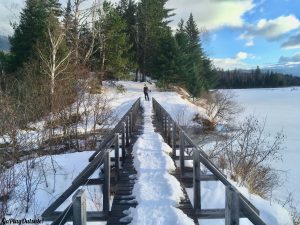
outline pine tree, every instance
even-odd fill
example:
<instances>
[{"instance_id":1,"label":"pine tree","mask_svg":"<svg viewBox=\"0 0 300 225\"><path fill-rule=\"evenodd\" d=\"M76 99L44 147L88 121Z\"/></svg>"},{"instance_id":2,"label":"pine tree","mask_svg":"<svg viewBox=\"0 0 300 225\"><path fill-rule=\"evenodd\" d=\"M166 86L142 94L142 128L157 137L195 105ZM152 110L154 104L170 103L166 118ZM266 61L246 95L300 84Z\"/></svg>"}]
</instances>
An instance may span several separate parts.
<instances>
[{"instance_id":1,"label":"pine tree","mask_svg":"<svg viewBox=\"0 0 300 225\"><path fill-rule=\"evenodd\" d=\"M70 47L72 44L73 34L74 36L73 19L74 19L72 13L72 9L71 0L68 0L66 10L65 8L63 23L66 34L65 36L66 38L67 45Z\"/></svg>"},{"instance_id":2,"label":"pine tree","mask_svg":"<svg viewBox=\"0 0 300 225\"><path fill-rule=\"evenodd\" d=\"M100 22L101 31L103 35L100 41L102 42L101 53L101 59L100 59L103 63L102 70L109 76L113 78L120 79L126 77L129 73L131 66L130 61L128 55L131 46L128 42L129 38L126 32L126 23L116 8L114 8L109 2L104 2L103 6L104 16Z\"/></svg>"},{"instance_id":3,"label":"pine tree","mask_svg":"<svg viewBox=\"0 0 300 225\"><path fill-rule=\"evenodd\" d=\"M170 16L170 10L166 9L165 6L167 0L141 0L138 6L137 14L138 26L138 33L139 47L138 51L139 55L139 59L138 63L143 76L142 80L145 81L145 74L152 74L152 70L154 67L153 62L155 58L155 53L159 48L158 42L161 36L168 32L169 27L168 29L167 25L169 21L167 20Z\"/></svg>"},{"instance_id":4,"label":"pine tree","mask_svg":"<svg viewBox=\"0 0 300 225\"><path fill-rule=\"evenodd\" d=\"M122 17L126 24L126 27L125 32L128 36L128 42L131 47L129 51L128 57L133 68L137 66L137 50L138 46L137 39L137 20L136 16L137 6L133 0L121 0L118 6L117 5L117 9L119 13Z\"/></svg>"},{"instance_id":5,"label":"pine tree","mask_svg":"<svg viewBox=\"0 0 300 225\"><path fill-rule=\"evenodd\" d=\"M177 66L177 62L179 51L176 41L172 34L171 30L165 34L165 35L161 36L158 42L159 46L158 50L156 51L153 63L154 66L152 70L152 76L154 79L158 79L160 86L165 89L168 88L169 84L173 84L178 82L177 77L176 78L178 69Z\"/></svg>"},{"instance_id":6,"label":"pine tree","mask_svg":"<svg viewBox=\"0 0 300 225\"><path fill-rule=\"evenodd\" d=\"M21 13L20 22L18 25L14 25L14 33L12 37L10 37L11 48L11 52L14 58L11 66L12 70L16 70L22 66L24 62L28 60L31 57L37 57L36 52L34 49L35 46L39 40L43 40L45 37L47 22L48 15L46 6L44 0L26 0L25 7Z\"/></svg>"},{"instance_id":7,"label":"pine tree","mask_svg":"<svg viewBox=\"0 0 300 225\"><path fill-rule=\"evenodd\" d=\"M188 36L189 40L189 44L192 49L198 49L195 47L199 45L200 38L199 37L200 33L198 28L197 27L196 22L195 22L192 14L190 14L190 16L186 23L185 28L184 26L185 31Z\"/></svg>"},{"instance_id":8,"label":"pine tree","mask_svg":"<svg viewBox=\"0 0 300 225\"><path fill-rule=\"evenodd\" d=\"M213 69L212 64L208 57L205 55L201 45L200 37L200 33L192 14L190 16L184 27L182 21L180 24L180 30L179 34L184 38L181 42L181 47L185 51L186 57L186 63L185 68L187 68L183 76L185 81L185 85L192 95L194 97L198 97L201 93L203 91L207 90L213 86L215 82L215 74ZM182 33L186 33L185 37Z\"/></svg>"},{"instance_id":9,"label":"pine tree","mask_svg":"<svg viewBox=\"0 0 300 225\"><path fill-rule=\"evenodd\" d=\"M48 12L48 13L52 13L56 18L57 16L57 18L62 16L63 15L63 11L61 7L61 3L60 5L59 0L45 0L47 1L46 5Z\"/></svg>"},{"instance_id":10,"label":"pine tree","mask_svg":"<svg viewBox=\"0 0 300 225\"><path fill-rule=\"evenodd\" d=\"M62 15L61 6L58 0L26 0L25 7L21 13L20 22L14 25L14 35L10 38L11 48L11 52L13 56L12 62L10 66L12 69L14 71L21 67L23 64L31 58L38 58L37 52L35 48L37 44L45 39L47 35L47 28L49 21L54 19L54 17L58 24L58 17ZM52 17L52 19L49 18Z\"/></svg>"}]
</instances>

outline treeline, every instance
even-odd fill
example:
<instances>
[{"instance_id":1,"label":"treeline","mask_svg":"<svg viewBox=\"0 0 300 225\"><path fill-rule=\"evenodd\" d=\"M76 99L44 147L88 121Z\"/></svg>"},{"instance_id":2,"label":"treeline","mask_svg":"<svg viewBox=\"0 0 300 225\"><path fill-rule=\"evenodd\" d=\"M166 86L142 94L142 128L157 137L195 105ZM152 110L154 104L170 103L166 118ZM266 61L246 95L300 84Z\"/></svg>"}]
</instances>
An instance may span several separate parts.
<instances>
[{"instance_id":1,"label":"treeline","mask_svg":"<svg viewBox=\"0 0 300 225\"><path fill-rule=\"evenodd\" d=\"M217 70L217 76L218 80L217 84L217 88L268 88L281 87L296 86L300 86L300 77L293 76L275 72L271 71L263 71L258 67L254 70L249 71L241 70L231 70L233 71L227 70L228 71L221 70Z\"/></svg>"},{"instance_id":2,"label":"treeline","mask_svg":"<svg viewBox=\"0 0 300 225\"><path fill-rule=\"evenodd\" d=\"M14 33L10 38L11 49L10 53L0 53L1 85L2 92L8 92L13 95L24 95L23 91L34 90L37 95L41 91L49 97L50 109L54 103L54 95L63 90L62 85L68 85L68 90L76 89L76 83L92 71L97 75L100 84L103 79L126 79L131 72L136 72L135 81L145 81L147 76L158 80L158 84L165 89L172 83L186 87L192 96L199 96L202 91L207 90L214 85L215 77L211 62L202 49L200 39L200 33L192 14L186 22L181 21L175 33L171 30L169 23L174 15L173 10L165 7L167 0L142 0L137 3L132 0L121 0L115 4L106 1L85 7L86 0L68 1L66 8L62 8L58 0L26 0L24 9L22 10L19 23L13 25ZM30 79L30 87L26 86Z\"/></svg>"}]
</instances>

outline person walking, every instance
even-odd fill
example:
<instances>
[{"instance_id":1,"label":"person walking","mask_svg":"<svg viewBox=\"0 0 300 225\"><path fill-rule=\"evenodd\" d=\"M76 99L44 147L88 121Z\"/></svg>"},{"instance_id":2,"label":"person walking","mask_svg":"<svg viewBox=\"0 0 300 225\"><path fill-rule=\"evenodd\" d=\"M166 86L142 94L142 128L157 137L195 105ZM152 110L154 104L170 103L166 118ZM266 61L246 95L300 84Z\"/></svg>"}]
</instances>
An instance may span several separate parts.
<instances>
[{"instance_id":1,"label":"person walking","mask_svg":"<svg viewBox=\"0 0 300 225\"><path fill-rule=\"evenodd\" d=\"M148 100L149 102L149 94L148 96L149 89L145 83L144 90L143 88L144 92L145 100L147 101Z\"/></svg>"}]
</instances>

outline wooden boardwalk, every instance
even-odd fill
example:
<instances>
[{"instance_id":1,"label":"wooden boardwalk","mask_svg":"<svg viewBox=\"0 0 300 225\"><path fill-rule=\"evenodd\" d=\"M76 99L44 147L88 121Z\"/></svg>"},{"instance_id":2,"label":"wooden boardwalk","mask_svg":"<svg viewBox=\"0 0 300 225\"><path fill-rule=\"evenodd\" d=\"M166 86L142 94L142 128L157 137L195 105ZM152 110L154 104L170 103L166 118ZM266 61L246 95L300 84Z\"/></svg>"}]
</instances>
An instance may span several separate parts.
<instances>
[{"instance_id":1,"label":"wooden boardwalk","mask_svg":"<svg viewBox=\"0 0 300 225\"><path fill-rule=\"evenodd\" d=\"M172 175L180 182L183 192L185 198L180 201L178 206L176 207L179 209L183 211L183 213L184 213L193 220L196 225L199 225L197 216L195 213L195 211L191 202L189 198L185 188L188 187L192 187L192 180L189 179L188 181L182 178L179 168L175 168L177 169L170 174ZM155 131L162 134L163 133L163 129L159 122L154 118L153 117L153 122L155 129ZM172 157L173 160L175 165L176 165L175 160L178 157Z\"/></svg>"},{"instance_id":2,"label":"wooden boardwalk","mask_svg":"<svg viewBox=\"0 0 300 225\"><path fill-rule=\"evenodd\" d=\"M130 223L130 217L127 217L125 212L131 207L136 207L137 202L132 194L132 192L136 178L137 173L134 167L133 162L133 158L132 154L133 146L136 141L138 137L142 132L143 127L143 123L142 112L140 112L137 118L136 125L133 131L133 137L130 146L127 147L126 153L126 157L121 165L122 167L120 173L120 177L117 184L115 188L114 198L108 220L107 221L107 225L111 225L126 224Z\"/></svg>"},{"instance_id":3,"label":"wooden boardwalk","mask_svg":"<svg viewBox=\"0 0 300 225\"><path fill-rule=\"evenodd\" d=\"M69 221L73 221L73 225L84 225L88 222L107 221L107 225L118 225L129 224L133 219L127 209L137 207L138 203L133 194L133 190L137 177L137 172L134 167L133 146L138 138L143 133L143 113L140 106L140 99L138 99L119 122L109 135L103 140L98 150L96 150L90 158L90 162L73 181L70 187L65 190L42 214L44 221L53 221L51 225L62 225ZM259 216L259 211L228 181L226 177L209 159L205 152L198 148L184 131L171 117L166 110L153 99L153 106L155 113L152 120L156 132L160 133L164 139L172 148L173 160L176 166L176 170L171 173L180 183L183 191L184 196L176 207L193 220L195 225L199 225L198 219L224 219L226 225L239 224L239 219L247 217L254 225L267 225ZM201 206L201 182L217 181L216 180L223 183L226 189L225 196L225 208L221 209L203 209ZM86 206L86 199L83 186L101 185L103 190L103 211L87 211ZM63 211L56 211L61 204L73 194L72 203ZM91 178L92 174L101 167L102 165L101 173L105 176L98 178ZM192 188L193 192L193 205L186 192L186 188ZM185 165L185 160L193 160L193 168L187 168ZM205 173L200 170L200 163L206 167L210 173ZM111 208L111 196L114 196ZM122 155L120 158L120 146L122 150ZM111 161L114 161L114 166L111 165ZM115 153L113 158L110 153Z\"/></svg>"}]
</instances>

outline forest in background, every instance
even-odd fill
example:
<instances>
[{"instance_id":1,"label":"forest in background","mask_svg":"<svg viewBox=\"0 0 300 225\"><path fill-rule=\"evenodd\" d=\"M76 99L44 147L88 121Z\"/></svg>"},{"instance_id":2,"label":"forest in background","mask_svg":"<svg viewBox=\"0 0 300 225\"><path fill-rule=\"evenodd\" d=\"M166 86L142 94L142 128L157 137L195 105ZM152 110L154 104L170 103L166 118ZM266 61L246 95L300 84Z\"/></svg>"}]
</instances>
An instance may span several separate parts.
<instances>
[{"instance_id":1,"label":"forest in background","mask_svg":"<svg viewBox=\"0 0 300 225\"><path fill-rule=\"evenodd\" d=\"M225 71L221 69L217 70L217 76L218 80L216 88L235 89L250 88L270 88L283 87L296 86L300 86L300 77L289 75L271 71L262 70L258 67L254 70L237 70L239 69L233 70L229 70Z\"/></svg>"},{"instance_id":2,"label":"forest in background","mask_svg":"<svg viewBox=\"0 0 300 225\"><path fill-rule=\"evenodd\" d=\"M131 79L129 74L135 73L135 81L146 81L146 76L156 79L159 87L165 89L172 85L178 85L186 88L193 97L198 97L201 93L215 86L216 74L211 62L202 49L199 30L195 22L192 13L187 21L181 20L176 31L172 31L169 24L174 14L173 10L165 7L167 0L143 0L138 3L132 0L122 0L115 4L105 1L100 4L97 0L90 6L85 6L86 0L69 0L65 9L57 0L26 0L24 8L21 13L19 22L12 25L14 32L10 38L11 52L0 52L1 71L0 78L1 101L9 101L20 118L20 123L24 124L42 117L51 112L58 112L75 101L83 81L89 78L92 71L94 77L92 86L99 91L103 80L110 80Z\"/></svg>"}]
</instances>

